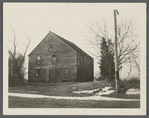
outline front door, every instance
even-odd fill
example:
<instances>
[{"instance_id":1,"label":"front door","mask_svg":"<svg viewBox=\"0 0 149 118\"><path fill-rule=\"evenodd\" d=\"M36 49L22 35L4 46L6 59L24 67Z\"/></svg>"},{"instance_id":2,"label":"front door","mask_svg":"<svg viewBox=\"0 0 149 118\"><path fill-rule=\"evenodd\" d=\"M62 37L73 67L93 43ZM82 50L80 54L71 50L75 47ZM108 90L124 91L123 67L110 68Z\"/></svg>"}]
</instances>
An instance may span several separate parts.
<instances>
[{"instance_id":1,"label":"front door","mask_svg":"<svg viewBox=\"0 0 149 118\"><path fill-rule=\"evenodd\" d=\"M49 72L49 83L55 83L56 82L55 79L55 69L50 69Z\"/></svg>"},{"instance_id":2,"label":"front door","mask_svg":"<svg viewBox=\"0 0 149 118\"><path fill-rule=\"evenodd\" d=\"M62 75L63 81L68 81L68 68L63 68L62 71Z\"/></svg>"},{"instance_id":3,"label":"front door","mask_svg":"<svg viewBox=\"0 0 149 118\"><path fill-rule=\"evenodd\" d=\"M61 81L62 74L61 73L61 67L60 66L56 66L55 69L55 73L56 83L60 83Z\"/></svg>"}]
</instances>

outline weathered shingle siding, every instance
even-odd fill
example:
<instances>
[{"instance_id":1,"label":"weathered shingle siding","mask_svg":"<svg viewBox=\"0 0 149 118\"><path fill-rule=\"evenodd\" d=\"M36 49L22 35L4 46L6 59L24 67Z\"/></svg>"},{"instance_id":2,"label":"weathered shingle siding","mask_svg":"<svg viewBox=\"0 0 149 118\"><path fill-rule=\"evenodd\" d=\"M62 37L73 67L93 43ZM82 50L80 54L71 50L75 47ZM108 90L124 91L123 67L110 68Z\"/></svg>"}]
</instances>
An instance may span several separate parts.
<instances>
[{"instance_id":1,"label":"weathered shingle siding","mask_svg":"<svg viewBox=\"0 0 149 118\"><path fill-rule=\"evenodd\" d=\"M50 33L49 35L45 37L41 43L37 46L29 56L29 81L41 81L39 80L47 81L48 83L49 75L48 68L55 68L55 71L57 68L60 72L62 68L68 68L69 70L69 78L67 79L73 80L75 78L73 72L76 68L77 59L77 55L76 51L75 51L70 47L62 41L57 38L54 34ZM45 78L44 80L42 74L41 77L35 77L35 70L38 66L39 67L43 69L46 68L44 72L44 78ZM39 65L36 64L36 58L37 56L41 56L41 64ZM56 64L53 64L52 61L52 55L56 55ZM48 51L48 48L49 44L52 44L53 51L51 52ZM57 79L55 82L58 81ZM61 72L60 75L61 77Z\"/></svg>"},{"instance_id":2,"label":"weathered shingle siding","mask_svg":"<svg viewBox=\"0 0 149 118\"><path fill-rule=\"evenodd\" d=\"M86 81L86 82L89 81L93 81L93 71L94 71L93 67L94 69L93 65L94 61L93 63L93 58L89 57L91 56L85 55L78 53L77 56L77 63L78 61L79 65L77 65L77 71L78 69L77 74L77 81L81 82Z\"/></svg>"},{"instance_id":3,"label":"weathered shingle siding","mask_svg":"<svg viewBox=\"0 0 149 118\"><path fill-rule=\"evenodd\" d=\"M28 74L29 82L40 82L38 81L45 82L49 82L53 83L63 81L78 81L82 82L89 81L93 81L93 58L92 58L82 50L74 44L53 33L49 33L37 46L29 55L29 72ZM62 72L62 70L65 68L69 69L68 70L68 77L66 78L63 77ZM35 77L35 72L36 68L40 68L40 75L39 77ZM38 65L36 62L37 55L41 57L41 63ZM52 55L56 55L56 64L52 63ZM48 48L50 44L51 46L52 44L52 52L49 52ZM53 78L55 79L50 79Z\"/></svg>"}]
</instances>

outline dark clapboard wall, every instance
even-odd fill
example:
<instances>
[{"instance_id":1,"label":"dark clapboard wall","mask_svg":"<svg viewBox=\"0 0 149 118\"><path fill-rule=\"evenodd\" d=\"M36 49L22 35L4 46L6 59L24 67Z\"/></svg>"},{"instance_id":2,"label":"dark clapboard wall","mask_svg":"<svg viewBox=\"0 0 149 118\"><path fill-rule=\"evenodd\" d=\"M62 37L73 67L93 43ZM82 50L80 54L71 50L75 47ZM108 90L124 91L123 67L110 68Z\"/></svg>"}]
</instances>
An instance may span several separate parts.
<instances>
[{"instance_id":1,"label":"dark clapboard wall","mask_svg":"<svg viewBox=\"0 0 149 118\"><path fill-rule=\"evenodd\" d=\"M29 61L28 80L30 82L44 82L55 83L71 81L81 81L79 82L88 81L93 81L93 59L78 47L74 44L55 34L51 32L50 31L47 35L36 47L29 55ZM40 56L40 61L37 62L37 56ZM49 47L52 48L52 51L49 50ZM54 60L53 62L54 57L56 57L56 61ZM38 70L38 76L36 76L37 72ZM53 60L52 58L53 55Z\"/></svg>"}]
</instances>

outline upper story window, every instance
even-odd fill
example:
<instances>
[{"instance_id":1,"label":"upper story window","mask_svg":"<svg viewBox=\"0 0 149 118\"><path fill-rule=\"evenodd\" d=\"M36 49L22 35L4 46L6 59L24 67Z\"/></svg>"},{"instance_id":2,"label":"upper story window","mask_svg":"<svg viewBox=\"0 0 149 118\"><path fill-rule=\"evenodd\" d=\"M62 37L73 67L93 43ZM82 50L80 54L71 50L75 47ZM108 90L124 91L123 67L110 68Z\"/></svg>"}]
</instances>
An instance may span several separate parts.
<instances>
[{"instance_id":1,"label":"upper story window","mask_svg":"<svg viewBox=\"0 0 149 118\"><path fill-rule=\"evenodd\" d=\"M48 48L49 52L53 51L52 50L52 45L50 44Z\"/></svg>"},{"instance_id":2,"label":"upper story window","mask_svg":"<svg viewBox=\"0 0 149 118\"><path fill-rule=\"evenodd\" d=\"M41 57L39 56L37 56L36 61L37 64L40 64L41 62Z\"/></svg>"},{"instance_id":3,"label":"upper story window","mask_svg":"<svg viewBox=\"0 0 149 118\"><path fill-rule=\"evenodd\" d=\"M52 63L56 63L56 55L52 55Z\"/></svg>"}]
</instances>

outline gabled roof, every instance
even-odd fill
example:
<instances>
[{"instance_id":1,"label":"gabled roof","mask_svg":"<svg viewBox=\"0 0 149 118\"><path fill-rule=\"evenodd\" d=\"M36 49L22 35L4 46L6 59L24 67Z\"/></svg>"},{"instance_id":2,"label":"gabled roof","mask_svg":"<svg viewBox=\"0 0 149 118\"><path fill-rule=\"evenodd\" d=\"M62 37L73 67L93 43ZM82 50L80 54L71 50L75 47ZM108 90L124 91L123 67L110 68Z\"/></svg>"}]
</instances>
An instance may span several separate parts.
<instances>
[{"instance_id":1,"label":"gabled roof","mask_svg":"<svg viewBox=\"0 0 149 118\"><path fill-rule=\"evenodd\" d=\"M42 43L45 38L49 35L49 33L44 37L43 41L42 39L41 42L31 51L28 55L28 56L31 55L31 54L39 45L40 44Z\"/></svg>"},{"instance_id":2,"label":"gabled roof","mask_svg":"<svg viewBox=\"0 0 149 118\"><path fill-rule=\"evenodd\" d=\"M67 40L62 37L61 37L58 35L54 33L52 33L56 36L68 45L72 48L77 52L84 55L88 56L92 58L92 57L85 52L76 45L73 43Z\"/></svg>"},{"instance_id":3,"label":"gabled roof","mask_svg":"<svg viewBox=\"0 0 149 118\"><path fill-rule=\"evenodd\" d=\"M71 42L56 34L50 31L46 36L46 37L51 33L52 33L61 40L68 45L77 52L83 55L90 56L88 57L93 58L85 52L76 45L75 44ZM35 48L39 47L38 46L45 38L33 49L33 50L29 55L35 50Z\"/></svg>"}]
</instances>

